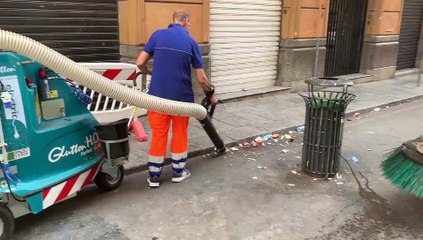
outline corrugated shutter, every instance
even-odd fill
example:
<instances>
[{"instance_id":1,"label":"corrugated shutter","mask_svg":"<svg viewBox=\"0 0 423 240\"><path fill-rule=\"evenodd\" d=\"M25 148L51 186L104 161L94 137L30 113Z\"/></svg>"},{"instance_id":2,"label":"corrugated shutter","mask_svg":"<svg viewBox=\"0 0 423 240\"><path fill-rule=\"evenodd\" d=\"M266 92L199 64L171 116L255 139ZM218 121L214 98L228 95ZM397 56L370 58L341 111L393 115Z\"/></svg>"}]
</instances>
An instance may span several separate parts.
<instances>
[{"instance_id":1,"label":"corrugated shutter","mask_svg":"<svg viewBox=\"0 0 423 240\"><path fill-rule=\"evenodd\" d=\"M82 62L103 61L119 61L118 13L116 0L5 0L0 0L0 28L20 33L39 41L67 56L76 61Z\"/></svg>"},{"instance_id":2,"label":"corrugated shutter","mask_svg":"<svg viewBox=\"0 0 423 240\"><path fill-rule=\"evenodd\" d=\"M423 0L405 0L404 5L401 28L399 44L399 52L397 62L397 69L415 68L416 63L416 59L421 28L423 13Z\"/></svg>"},{"instance_id":3,"label":"corrugated shutter","mask_svg":"<svg viewBox=\"0 0 423 240\"><path fill-rule=\"evenodd\" d=\"M210 32L211 54L211 71L212 81L219 93L224 93L240 91L248 89L255 88L274 86L277 72L277 60L279 45L281 13L282 0L210 0Z\"/></svg>"}]
</instances>

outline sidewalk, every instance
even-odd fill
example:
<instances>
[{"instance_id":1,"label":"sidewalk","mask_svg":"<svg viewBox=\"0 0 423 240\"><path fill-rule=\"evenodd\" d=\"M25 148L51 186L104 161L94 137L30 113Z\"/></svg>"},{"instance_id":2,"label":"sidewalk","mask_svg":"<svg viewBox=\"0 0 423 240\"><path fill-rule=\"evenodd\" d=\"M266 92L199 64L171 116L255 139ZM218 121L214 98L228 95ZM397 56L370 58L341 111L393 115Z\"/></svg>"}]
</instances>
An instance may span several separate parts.
<instances>
[{"instance_id":1,"label":"sidewalk","mask_svg":"<svg viewBox=\"0 0 423 240\"><path fill-rule=\"evenodd\" d=\"M250 141L256 137L271 133L287 130L304 124L305 106L303 99L296 94L283 94L247 99L225 103L217 106L213 121L221 136L225 143L230 147L246 141ZM416 83L417 75L409 75L394 79L355 85L349 90L358 97L348 106L347 114L358 112L364 113L370 111L374 108L423 98L423 86L418 88ZM189 157L197 156L210 153L213 149L213 145L197 120L191 118L189 132ZM132 135L130 141L131 154L129 163L125 165L126 170L128 174L145 170L148 157L148 152L149 142L138 143ZM151 135L148 122L145 116L141 120L150 140Z\"/></svg>"}]
</instances>

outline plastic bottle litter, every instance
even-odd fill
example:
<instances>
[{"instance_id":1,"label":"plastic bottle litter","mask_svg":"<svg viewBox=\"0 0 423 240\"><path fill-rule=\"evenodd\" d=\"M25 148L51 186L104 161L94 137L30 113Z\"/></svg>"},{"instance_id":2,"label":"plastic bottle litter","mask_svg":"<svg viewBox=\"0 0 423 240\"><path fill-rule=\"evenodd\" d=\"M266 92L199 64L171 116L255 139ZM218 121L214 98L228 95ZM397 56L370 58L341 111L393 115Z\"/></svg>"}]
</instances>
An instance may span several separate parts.
<instances>
[{"instance_id":1,"label":"plastic bottle litter","mask_svg":"<svg viewBox=\"0 0 423 240\"><path fill-rule=\"evenodd\" d=\"M262 141L267 141L273 138L273 135L269 134L267 135L266 135L260 139L264 140Z\"/></svg>"},{"instance_id":2,"label":"plastic bottle litter","mask_svg":"<svg viewBox=\"0 0 423 240\"><path fill-rule=\"evenodd\" d=\"M287 149L283 149L282 152L286 154L287 153L290 151Z\"/></svg>"},{"instance_id":3,"label":"plastic bottle litter","mask_svg":"<svg viewBox=\"0 0 423 240\"><path fill-rule=\"evenodd\" d=\"M360 160L356 157L354 156L352 156L348 159L351 161L355 163L358 163L359 161Z\"/></svg>"},{"instance_id":4,"label":"plastic bottle litter","mask_svg":"<svg viewBox=\"0 0 423 240\"><path fill-rule=\"evenodd\" d=\"M293 187L295 187L295 184L288 184L288 186Z\"/></svg>"},{"instance_id":5,"label":"plastic bottle litter","mask_svg":"<svg viewBox=\"0 0 423 240\"><path fill-rule=\"evenodd\" d=\"M239 148L235 147L230 148L231 151L239 151Z\"/></svg>"},{"instance_id":6,"label":"plastic bottle litter","mask_svg":"<svg viewBox=\"0 0 423 240\"><path fill-rule=\"evenodd\" d=\"M305 130L305 126L300 126L296 128L297 132L304 132Z\"/></svg>"},{"instance_id":7,"label":"plastic bottle litter","mask_svg":"<svg viewBox=\"0 0 423 240\"><path fill-rule=\"evenodd\" d=\"M257 177L252 177L252 179L257 180L259 178Z\"/></svg>"},{"instance_id":8,"label":"plastic bottle litter","mask_svg":"<svg viewBox=\"0 0 423 240\"><path fill-rule=\"evenodd\" d=\"M381 111L381 108L375 108L374 107L373 112L377 112Z\"/></svg>"}]
</instances>

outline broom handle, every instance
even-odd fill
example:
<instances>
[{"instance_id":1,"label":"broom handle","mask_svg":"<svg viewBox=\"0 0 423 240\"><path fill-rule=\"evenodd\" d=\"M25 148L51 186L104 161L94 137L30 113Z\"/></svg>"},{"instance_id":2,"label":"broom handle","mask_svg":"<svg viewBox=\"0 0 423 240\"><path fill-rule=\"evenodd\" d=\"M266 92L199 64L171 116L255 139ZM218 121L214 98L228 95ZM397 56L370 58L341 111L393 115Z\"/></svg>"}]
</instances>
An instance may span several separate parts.
<instances>
[{"instance_id":1,"label":"broom handle","mask_svg":"<svg viewBox=\"0 0 423 240\"><path fill-rule=\"evenodd\" d=\"M133 120L137 110L137 107L134 106L134 108L132 112L131 116L128 123L128 129L131 124L132 120ZM137 82L136 81L139 76L143 74L142 72L137 72L133 80L133 84L135 88L137 86Z\"/></svg>"},{"instance_id":2,"label":"broom handle","mask_svg":"<svg viewBox=\"0 0 423 240\"><path fill-rule=\"evenodd\" d=\"M132 113L128 122L128 128L129 128L134 117L137 110L137 107L134 107Z\"/></svg>"}]
</instances>

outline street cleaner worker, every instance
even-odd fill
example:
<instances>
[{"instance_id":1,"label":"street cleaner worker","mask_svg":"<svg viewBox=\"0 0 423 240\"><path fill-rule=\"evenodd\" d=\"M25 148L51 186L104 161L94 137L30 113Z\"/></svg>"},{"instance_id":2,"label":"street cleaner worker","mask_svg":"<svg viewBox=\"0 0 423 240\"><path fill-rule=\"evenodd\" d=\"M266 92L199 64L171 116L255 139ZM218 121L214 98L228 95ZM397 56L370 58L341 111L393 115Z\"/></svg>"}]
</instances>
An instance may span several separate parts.
<instances>
[{"instance_id":1,"label":"street cleaner worker","mask_svg":"<svg viewBox=\"0 0 423 240\"><path fill-rule=\"evenodd\" d=\"M154 60L151 83L149 90L149 94L166 99L187 102L194 102L194 95L192 87L191 71L191 67L194 69L197 80L212 104L215 105L218 101L214 94L214 87L210 84L203 68L203 61L198 43L190 36L188 31L190 27L190 14L185 11L176 11L173 16L173 23L166 29L161 29L154 32L137 58L136 64L141 71L147 72L146 65L151 56ZM169 126L172 125L172 137L170 145L171 156L173 173L172 182L179 183L190 176L190 172L185 167L187 161L188 147L188 133L189 117L167 115L152 111L148 111L148 118L152 132L152 138L150 147L148 164L149 168L149 177L147 180L149 187L156 188L160 186L160 178L164 163L164 159L166 155Z\"/></svg>"}]
</instances>

